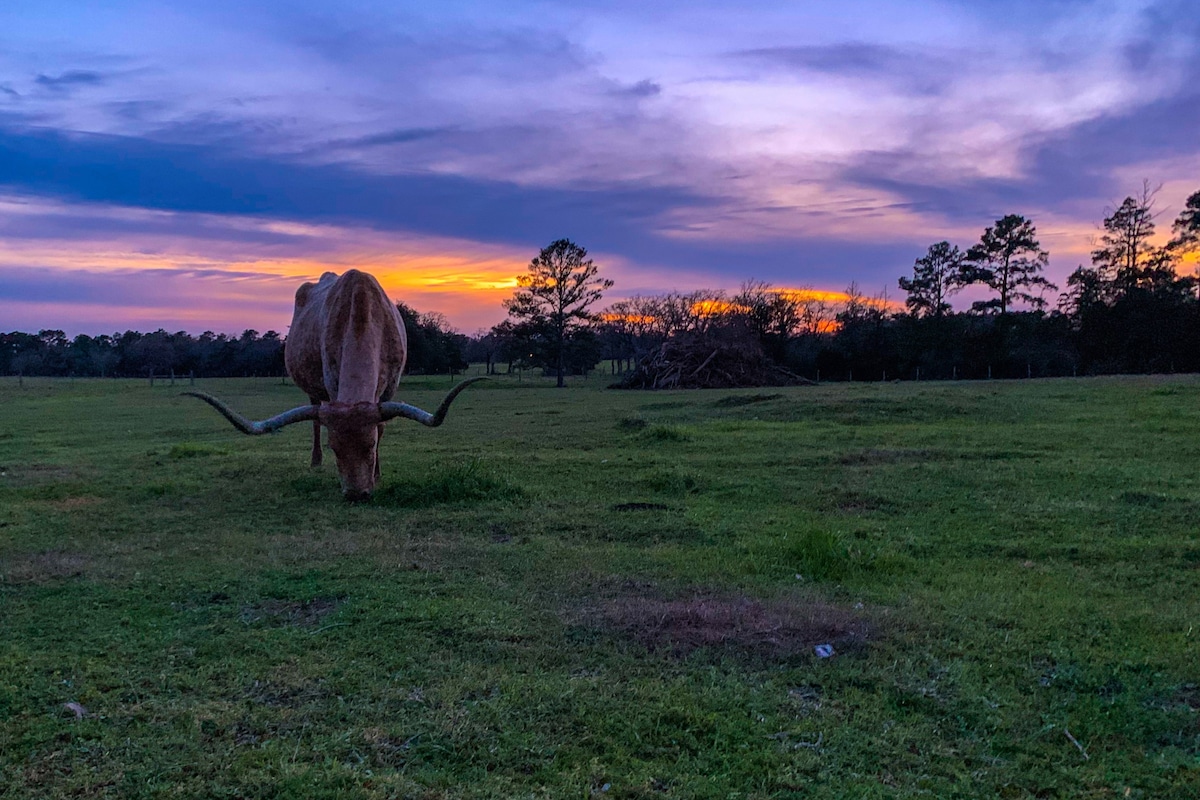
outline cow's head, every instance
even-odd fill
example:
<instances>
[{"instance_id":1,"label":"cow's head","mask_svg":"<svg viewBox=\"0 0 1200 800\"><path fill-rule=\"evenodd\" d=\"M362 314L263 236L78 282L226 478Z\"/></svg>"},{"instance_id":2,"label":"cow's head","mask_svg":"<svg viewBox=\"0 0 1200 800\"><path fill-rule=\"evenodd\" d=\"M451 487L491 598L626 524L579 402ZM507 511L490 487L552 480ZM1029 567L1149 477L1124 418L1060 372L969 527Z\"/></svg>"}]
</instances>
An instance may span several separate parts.
<instances>
[{"instance_id":1,"label":"cow's head","mask_svg":"<svg viewBox=\"0 0 1200 800\"><path fill-rule=\"evenodd\" d=\"M383 418L379 403L324 403L319 406L318 419L328 430L328 442L335 455L344 498L353 502L368 500L379 477L378 446L382 431Z\"/></svg>"},{"instance_id":2,"label":"cow's head","mask_svg":"<svg viewBox=\"0 0 1200 800\"><path fill-rule=\"evenodd\" d=\"M262 421L250 421L213 396L200 392L187 392L183 394L198 397L213 406L244 434L255 435L275 432L288 425L304 421L317 420L329 430L329 443L335 454L344 497L352 502L369 499L379 477L378 446L384 423L398 417L408 418L430 427L440 426L444 421L451 403L468 385L485 378L477 377L462 382L449 392L435 412L431 414L415 406L400 402L362 403L341 403L335 402L301 406Z\"/></svg>"}]
</instances>

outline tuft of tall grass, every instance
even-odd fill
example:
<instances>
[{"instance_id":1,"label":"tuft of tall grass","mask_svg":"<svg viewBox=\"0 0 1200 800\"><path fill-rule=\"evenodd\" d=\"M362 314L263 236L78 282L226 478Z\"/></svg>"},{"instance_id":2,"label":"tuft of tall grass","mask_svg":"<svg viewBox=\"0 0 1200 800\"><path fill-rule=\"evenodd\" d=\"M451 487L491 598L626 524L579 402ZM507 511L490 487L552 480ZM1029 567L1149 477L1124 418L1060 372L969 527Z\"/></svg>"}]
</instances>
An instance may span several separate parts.
<instances>
[{"instance_id":1,"label":"tuft of tall grass","mask_svg":"<svg viewBox=\"0 0 1200 800\"><path fill-rule=\"evenodd\" d=\"M874 571L884 563L876 556L848 543L836 532L818 527L795 532L778 541L778 557L788 571L793 571L807 580L826 581L843 581L857 574Z\"/></svg>"},{"instance_id":2,"label":"tuft of tall grass","mask_svg":"<svg viewBox=\"0 0 1200 800\"><path fill-rule=\"evenodd\" d=\"M691 436L681 426L659 424L647 427L642 434L643 438L649 441L660 442L686 442L691 440Z\"/></svg>"},{"instance_id":3,"label":"tuft of tall grass","mask_svg":"<svg viewBox=\"0 0 1200 800\"><path fill-rule=\"evenodd\" d=\"M676 468L667 470L659 470L652 473L644 479L645 485L651 490L665 494L680 496L698 493L701 489L701 477L694 471Z\"/></svg>"},{"instance_id":4,"label":"tuft of tall grass","mask_svg":"<svg viewBox=\"0 0 1200 800\"><path fill-rule=\"evenodd\" d=\"M191 442L181 442L172 446L168 453L169 458L177 459L203 457L229 454L226 449L211 445Z\"/></svg>"},{"instance_id":5,"label":"tuft of tall grass","mask_svg":"<svg viewBox=\"0 0 1200 800\"><path fill-rule=\"evenodd\" d=\"M493 500L509 500L522 496L520 488L490 473L476 460L437 468L423 479L388 483L375 492L373 501L376 505L413 508L455 503L475 503Z\"/></svg>"}]
</instances>

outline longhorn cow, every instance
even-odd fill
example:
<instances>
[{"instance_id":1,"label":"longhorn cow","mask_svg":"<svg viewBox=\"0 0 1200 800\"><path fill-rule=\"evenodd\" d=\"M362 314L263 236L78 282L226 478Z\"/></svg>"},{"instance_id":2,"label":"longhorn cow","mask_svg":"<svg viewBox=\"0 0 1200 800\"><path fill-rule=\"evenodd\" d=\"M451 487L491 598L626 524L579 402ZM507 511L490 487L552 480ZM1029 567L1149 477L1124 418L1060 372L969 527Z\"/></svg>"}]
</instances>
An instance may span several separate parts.
<instances>
[{"instance_id":1,"label":"longhorn cow","mask_svg":"<svg viewBox=\"0 0 1200 800\"><path fill-rule=\"evenodd\" d=\"M285 348L285 363L288 374L311 402L265 420L251 422L220 400L203 392L185 392L212 405L241 432L254 436L276 431L288 425L309 420L313 421L312 467L322 463L320 426L328 428L329 447L334 451L344 497L352 502L368 499L380 476L379 445L385 422L401 416L434 428L442 424L453 400L469 385L483 378L468 379L453 388L433 414L409 404L391 401L408 355L405 327L396 308L373 275L351 269L340 276L327 271L317 283L305 283L297 290L293 318Z\"/></svg>"}]
</instances>

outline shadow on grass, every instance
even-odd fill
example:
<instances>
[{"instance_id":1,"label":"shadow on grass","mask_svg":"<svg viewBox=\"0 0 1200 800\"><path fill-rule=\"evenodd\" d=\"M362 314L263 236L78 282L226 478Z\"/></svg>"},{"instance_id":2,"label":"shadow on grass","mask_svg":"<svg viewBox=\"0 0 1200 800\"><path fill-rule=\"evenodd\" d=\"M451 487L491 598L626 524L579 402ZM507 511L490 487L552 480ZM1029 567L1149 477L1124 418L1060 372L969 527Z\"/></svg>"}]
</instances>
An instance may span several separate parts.
<instances>
[{"instance_id":1,"label":"shadow on grass","mask_svg":"<svg viewBox=\"0 0 1200 800\"><path fill-rule=\"evenodd\" d=\"M723 408L730 408L766 402L782 398L784 395L777 393L771 394L732 395L721 398L713 403L714 407Z\"/></svg>"}]
</instances>

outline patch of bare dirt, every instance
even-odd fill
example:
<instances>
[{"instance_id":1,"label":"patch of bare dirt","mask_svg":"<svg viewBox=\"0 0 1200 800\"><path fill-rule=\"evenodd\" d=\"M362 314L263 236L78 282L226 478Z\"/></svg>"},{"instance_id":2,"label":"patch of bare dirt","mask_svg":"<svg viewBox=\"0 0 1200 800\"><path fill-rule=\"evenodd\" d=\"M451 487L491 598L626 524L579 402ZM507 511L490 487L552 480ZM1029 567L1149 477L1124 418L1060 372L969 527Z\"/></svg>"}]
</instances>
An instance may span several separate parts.
<instances>
[{"instance_id":1,"label":"patch of bare dirt","mask_svg":"<svg viewBox=\"0 0 1200 800\"><path fill-rule=\"evenodd\" d=\"M19 486L29 486L60 482L68 480L77 476L77 472L69 467L58 465L32 463L28 464L14 464L0 465L0 485Z\"/></svg>"},{"instance_id":2,"label":"patch of bare dirt","mask_svg":"<svg viewBox=\"0 0 1200 800\"><path fill-rule=\"evenodd\" d=\"M1200 711L1200 686L1192 683L1185 683L1176 687L1171 692L1149 698L1146 702L1147 706L1164 711L1180 711L1195 712Z\"/></svg>"},{"instance_id":3,"label":"patch of bare dirt","mask_svg":"<svg viewBox=\"0 0 1200 800\"><path fill-rule=\"evenodd\" d=\"M667 651L679 657L703 648L776 659L812 654L817 644L832 644L836 653L861 647L873 636L873 627L862 609L853 609L810 598L794 597L760 600L741 595L699 592L691 596L673 599L641 595L624 595L607 600L591 614L593 623L607 630L636 641L652 651Z\"/></svg>"},{"instance_id":4,"label":"patch of bare dirt","mask_svg":"<svg viewBox=\"0 0 1200 800\"><path fill-rule=\"evenodd\" d=\"M75 496L49 502L49 505L56 510L65 511L69 511L94 505L102 502L102 499L94 496Z\"/></svg>"},{"instance_id":5,"label":"patch of bare dirt","mask_svg":"<svg viewBox=\"0 0 1200 800\"><path fill-rule=\"evenodd\" d=\"M81 577L91 572L94 559L88 555L58 550L0 558L0 582L15 584L42 584L54 581Z\"/></svg>"},{"instance_id":6,"label":"patch of bare dirt","mask_svg":"<svg viewBox=\"0 0 1200 800\"><path fill-rule=\"evenodd\" d=\"M334 597L320 597L305 601L294 601L275 599L270 599L254 605L244 606L241 611L241 619L248 623L267 621L286 626L310 628L319 625L325 617L337 610L344 603L344 598Z\"/></svg>"}]
</instances>

